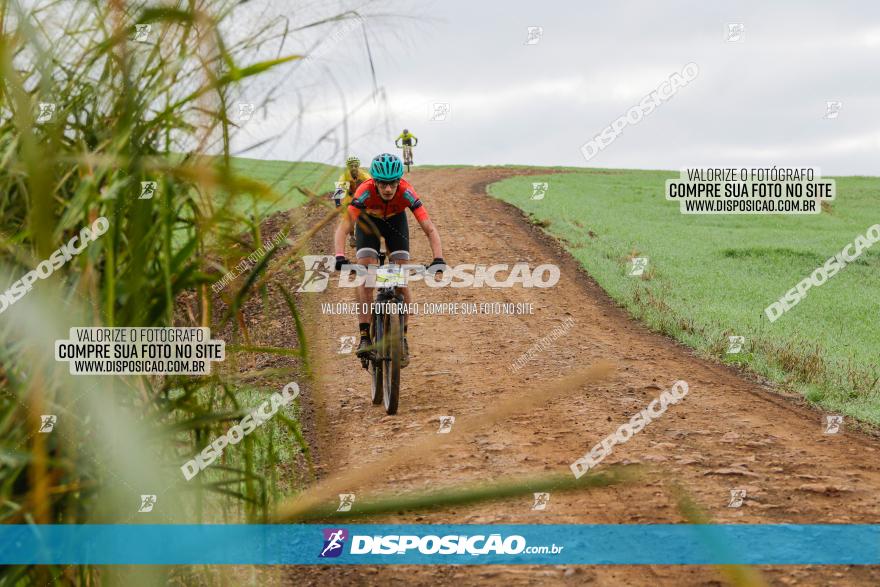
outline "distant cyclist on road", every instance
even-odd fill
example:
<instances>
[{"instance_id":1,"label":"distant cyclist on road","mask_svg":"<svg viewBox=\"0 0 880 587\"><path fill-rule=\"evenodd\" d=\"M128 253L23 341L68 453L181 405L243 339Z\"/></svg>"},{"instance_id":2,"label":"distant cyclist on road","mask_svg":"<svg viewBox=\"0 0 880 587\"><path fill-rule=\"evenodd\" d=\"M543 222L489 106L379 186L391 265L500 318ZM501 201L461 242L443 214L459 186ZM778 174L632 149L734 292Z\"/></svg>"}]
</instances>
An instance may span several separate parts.
<instances>
[{"instance_id":1,"label":"distant cyclist on road","mask_svg":"<svg viewBox=\"0 0 880 587\"><path fill-rule=\"evenodd\" d=\"M409 231L405 210L410 209L429 241L434 259L428 269L441 269L445 267L440 236L412 185L402 178L403 168L401 160L395 155L383 153L373 159L370 169L373 178L361 184L336 231L334 238L336 254L336 270L349 263L344 253L345 236L355 222L356 253L357 263L364 266L377 265L380 248L380 237L384 238L391 263L404 264L409 261ZM357 354L361 358L369 353L372 342L370 338L369 312L362 312L358 315L360 338ZM372 299L372 294L363 283L357 287L357 300L360 310L368 309ZM408 321L405 316L402 367L408 364L409 356L406 335ZM411 294L408 288L402 288L406 304L411 303Z\"/></svg>"},{"instance_id":2,"label":"distant cyclist on road","mask_svg":"<svg viewBox=\"0 0 880 587\"><path fill-rule=\"evenodd\" d=\"M412 147L417 146L418 140L416 136L410 133L408 129L403 129L402 133L397 138L395 141L395 147L403 149L403 159L408 171L413 162L413 154Z\"/></svg>"}]
</instances>

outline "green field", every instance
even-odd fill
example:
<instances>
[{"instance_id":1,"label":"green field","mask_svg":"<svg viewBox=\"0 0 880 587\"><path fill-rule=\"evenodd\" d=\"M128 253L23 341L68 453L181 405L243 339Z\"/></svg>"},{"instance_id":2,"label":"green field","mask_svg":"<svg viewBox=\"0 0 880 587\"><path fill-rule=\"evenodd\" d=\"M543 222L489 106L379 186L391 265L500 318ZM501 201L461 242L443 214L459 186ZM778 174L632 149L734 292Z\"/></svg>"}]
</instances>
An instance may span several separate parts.
<instances>
[{"instance_id":1,"label":"green field","mask_svg":"<svg viewBox=\"0 0 880 587\"><path fill-rule=\"evenodd\" d=\"M594 169L563 173L511 178L488 186L489 193L522 209L537 224L559 240L614 299L651 327L696 349L700 354L742 365L800 393L824 409L842 413L880 425L880 328L880 243L818 287L811 288L804 300L771 324L763 310L880 219L880 177L837 177L837 199L821 215L682 215L677 203L664 200L664 180L678 176L674 172ZM636 256L649 258L648 269L642 277L628 276L629 258ZM727 354L728 336L739 335L746 338L742 354ZM549 190L543 200L532 200L532 182L549 181Z\"/></svg>"},{"instance_id":2,"label":"green field","mask_svg":"<svg viewBox=\"0 0 880 587\"><path fill-rule=\"evenodd\" d=\"M336 168L322 163L262 160L243 158L233 158L232 167L234 171L271 186L274 192L274 197L258 199L254 198L243 199L235 205L239 211L260 217L269 215L275 212L282 211L301 205L306 201L306 197L298 188L302 188L318 194L333 190L335 180L341 172L341 168Z\"/></svg>"}]
</instances>

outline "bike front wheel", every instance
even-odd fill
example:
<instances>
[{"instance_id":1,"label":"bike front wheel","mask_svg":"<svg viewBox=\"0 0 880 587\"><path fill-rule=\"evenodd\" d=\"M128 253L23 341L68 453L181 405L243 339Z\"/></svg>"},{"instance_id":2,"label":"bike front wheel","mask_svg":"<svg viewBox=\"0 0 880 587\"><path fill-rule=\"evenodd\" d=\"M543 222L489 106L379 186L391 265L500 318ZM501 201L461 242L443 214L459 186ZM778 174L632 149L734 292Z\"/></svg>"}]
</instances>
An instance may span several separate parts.
<instances>
[{"instance_id":1,"label":"bike front wheel","mask_svg":"<svg viewBox=\"0 0 880 587\"><path fill-rule=\"evenodd\" d=\"M382 338L383 334L382 329L383 320L377 320L374 315L372 326L372 341L376 348L373 352L375 357L371 362L370 372L371 374L371 399L373 405L379 405L383 403L383 384L384 380L383 373L383 366L384 362L382 358L384 354L382 350Z\"/></svg>"},{"instance_id":2,"label":"bike front wheel","mask_svg":"<svg viewBox=\"0 0 880 587\"><path fill-rule=\"evenodd\" d=\"M385 316L384 320L386 324L383 340L383 359L382 364L384 383L384 406L387 414L392 415L397 413L399 397L401 362L402 358L403 314Z\"/></svg>"}]
</instances>

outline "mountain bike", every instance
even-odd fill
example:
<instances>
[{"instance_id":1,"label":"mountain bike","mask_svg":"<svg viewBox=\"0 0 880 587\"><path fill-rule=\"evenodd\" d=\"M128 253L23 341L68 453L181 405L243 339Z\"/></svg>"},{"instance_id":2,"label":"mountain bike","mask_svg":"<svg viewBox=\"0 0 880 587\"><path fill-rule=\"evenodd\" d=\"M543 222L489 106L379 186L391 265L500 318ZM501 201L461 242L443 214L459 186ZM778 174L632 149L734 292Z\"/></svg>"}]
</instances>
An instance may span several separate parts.
<instances>
[{"instance_id":1,"label":"mountain bike","mask_svg":"<svg viewBox=\"0 0 880 587\"><path fill-rule=\"evenodd\" d=\"M412 145L407 145L405 144L401 147L403 151L403 158L404 164L406 168L406 172L409 173L413 164L413 149Z\"/></svg>"},{"instance_id":2,"label":"mountain bike","mask_svg":"<svg viewBox=\"0 0 880 587\"><path fill-rule=\"evenodd\" d=\"M377 292L370 319L370 335L375 347L368 356L361 358L362 366L371 373L371 398L374 405L384 404L386 414L393 415L397 413L399 400L401 363L403 358L403 342L405 305L403 295L399 288L406 287L404 271L399 264L383 264L384 255L380 255L380 264L376 271L376 280L375 285Z\"/></svg>"}]
</instances>

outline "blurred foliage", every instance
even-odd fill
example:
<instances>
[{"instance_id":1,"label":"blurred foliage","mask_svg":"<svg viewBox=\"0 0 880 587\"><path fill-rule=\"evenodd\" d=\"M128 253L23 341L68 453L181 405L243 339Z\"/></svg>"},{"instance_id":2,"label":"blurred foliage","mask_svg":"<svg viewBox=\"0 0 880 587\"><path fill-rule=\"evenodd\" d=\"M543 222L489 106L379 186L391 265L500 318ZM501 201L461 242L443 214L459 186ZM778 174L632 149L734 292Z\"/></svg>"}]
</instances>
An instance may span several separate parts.
<instances>
[{"instance_id":1,"label":"blurred foliage","mask_svg":"<svg viewBox=\"0 0 880 587\"><path fill-rule=\"evenodd\" d=\"M259 232L269 213L301 204L329 179L309 165L311 188L297 184L297 164L289 164L291 176L273 178L286 192L250 175L230 155L230 140L242 122L236 101L242 85L300 58L280 53L290 33L286 20L268 20L236 42L225 41L223 24L232 21L238 2L183 0L163 4L99 0L27 2L0 0L0 293L99 217L109 219L108 231L0 313L0 521L6 523L119 523L265 520L279 492L276 465L282 461L304 468L289 477L310 475L310 459L295 407L279 414L189 483L184 480L179 467L287 382L307 375L304 331L295 328L297 348L233 347L209 377L71 377L66 364L53 362L52 345L74 326L211 326L238 331L242 307L249 298L274 294L287 309L269 268L286 246L293 256L298 245L282 239L218 296L210 288L228 269L270 237ZM114 570L6 567L0 574L0 584L90 583L112 577ZM276 368L255 378L238 372L238 361L268 353L283 357ZM139 515L140 495L158 495L155 517ZM38 432L43 414L57 415L57 427L49 434ZM146 574L138 581L153 584L160 578ZM296 214L278 232L289 234Z\"/></svg>"}]
</instances>

